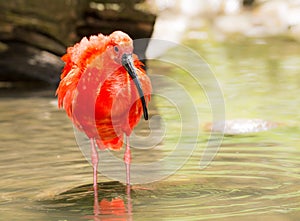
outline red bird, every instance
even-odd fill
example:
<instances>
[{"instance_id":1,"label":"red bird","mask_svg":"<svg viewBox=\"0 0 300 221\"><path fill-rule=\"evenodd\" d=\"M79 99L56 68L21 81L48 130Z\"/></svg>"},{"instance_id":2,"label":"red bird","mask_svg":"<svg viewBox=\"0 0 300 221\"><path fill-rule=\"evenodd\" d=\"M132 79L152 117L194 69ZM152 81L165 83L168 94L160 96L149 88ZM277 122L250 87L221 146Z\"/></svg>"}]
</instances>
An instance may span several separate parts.
<instances>
[{"instance_id":1,"label":"red bird","mask_svg":"<svg viewBox=\"0 0 300 221\"><path fill-rule=\"evenodd\" d=\"M92 36L88 39L85 37L78 43L73 46L68 48L66 54L61 58L65 62L65 66L61 75L61 80L56 92L58 99L58 108L63 107L69 117L77 128L85 133L90 140L92 160L94 176L94 190L97 195L97 176L98 156L97 147L101 150L107 149L118 150L123 146L123 142L124 133L126 136L126 147L124 156L124 160L126 167L126 183L130 186L130 161L131 159L129 141L129 137L133 129L137 124L143 114L146 121L148 118L148 114L147 107L150 100L151 92L151 83L143 67L143 63L139 61L137 55L133 54L133 41L128 35L120 31L116 31L108 36L100 34L96 36Z\"/></svg>"}]
</instances>

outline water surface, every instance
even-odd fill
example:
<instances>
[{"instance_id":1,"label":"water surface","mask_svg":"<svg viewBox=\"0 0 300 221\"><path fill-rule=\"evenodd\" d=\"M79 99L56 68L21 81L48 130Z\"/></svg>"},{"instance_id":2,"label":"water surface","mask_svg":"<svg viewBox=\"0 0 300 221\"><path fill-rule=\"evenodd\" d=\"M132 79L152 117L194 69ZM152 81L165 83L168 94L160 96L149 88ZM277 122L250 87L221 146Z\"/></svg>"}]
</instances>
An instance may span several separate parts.
<instances>
[{"instance_id":1,"label":"water surface","mask_svg":"<svg viewBox=\"0 0 300 221\"><path fill-rule=\"evenodd\" d=\"M132 194L132 215L128 214L126 207L128 203L125 188L122 184L99 174L100 200L122 199L125 208L120 207L107 209L104 215L96 218L91 216L93 210L92 169L76 143L72 125L64 112L57 109L53 90L18 90L2 88L0 100L0 175L0 216L2 220L163 220L270 220L274 221L299 220L300 216L300 130L299 126L300 120L299 110L300 104L300 81L299 74L300 66L299 43L278 39L260 39L221 43L187 39L185 43L198 52L208 62L215 74L223 90L227 119L248 118L257 118L280 123L279 127L266 132L224 137L222 144L214 160L205 169L200 169L199 162L209 139L209 133L203 130L203 124L212 118L209 102L204 91L198 88L184 70L158 61L149 62L149 75L159 73L170 77L184 86L191 95L198 113L200 135L197 140L195 149L184 165L175 174L153 183L137 185ZM133 149L134 162L150 162L163 159L171 153L181 134L180 114L171 103L155 94L150 109L151 116L160 115L163 120L161 125L166 125L165 138L156 148L140 149ZM152 81L156 91L165 90L177 93L168 83ZM194 132L191 127L181 140L188 146L192 138L188 136ZM135 133L139 134L147 134L147 129L142 124ZM179 152L174 156L174 161L180 161L184 155ZM114 153L121 161L123 153ZM169 169L168 164L156 170ZM117 173L122 173L119 167ZM182 112L189 113L188 109Z\"/></svg>"}]
</instances>

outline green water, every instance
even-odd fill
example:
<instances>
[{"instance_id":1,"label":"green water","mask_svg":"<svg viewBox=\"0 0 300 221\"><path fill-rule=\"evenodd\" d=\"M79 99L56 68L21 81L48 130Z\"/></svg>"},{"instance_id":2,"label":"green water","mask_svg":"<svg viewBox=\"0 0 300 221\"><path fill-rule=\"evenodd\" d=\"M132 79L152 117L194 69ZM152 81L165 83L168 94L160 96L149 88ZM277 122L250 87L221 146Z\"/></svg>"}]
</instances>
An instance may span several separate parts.
<instances>
[{"instance_id":1,"label":"green water","mask_svg":"<svg viewBox=\"0 0 300 221\"><path fill-rule=\"evenodd\" d=\"M181 116L186 117L192 111L173 84L152 78L155 91L150 108L150 116L159 115L161 119L156 129L159 133L164 124L166 129L164 138L155 148L141 149L133 149L133 163L150 162L158 161L175 152L170 161L143 176L151 176L163 174L174 164L183 160L184 165L174 173L170 170L171 175L152 183L137 185L132 194L132 215L125 210L110 210L110 214L93 217L92 169L76 143L72 126L64 112L57 109L53 90L41 91L18 90L2 88L0 102L0 172L0 220L220 220L225 221L230 220L300 220L300 129L299 125L300 89L300 48L299 43L280 39L254 39L223 43L209 41L186 39L185 44L198 52L210 66L218 81L224 97L227 119L262 119L279 123L280 127L265 132L232 136L225 136L217 154L207 167L200 169L199 164L209 138L209 132L203 130L203 125L212 120L211 104L207 96L208 90L216 90L212 87L200 88L187 72L175 66L158 61L149 62L149 75L161 74L169 77L181 85L191 96L192 102L197 112L197 116L192 115L181 122ZM117 197L124 201L125 206L128 204L124 186L117 182L112 182L110 178L99 174L99 180L102 184L99 191L100 200ZM177 150L173 147L180 141L184 145L196 144L188 158L183 149ZM176 109L173 103L158 95L167 91L171 97L178 97L178 102L183 105ZM148 126L141 124L135 134L148 134ZM113 173L123 173L123 169L111 167ZM182 131L181 125L189 123L193 126L185 125L186 131ZM122 153L113 153L117 158L122 159ZM195 141L194 132L199 130L199 136ZM177 57L173 48L169 53ZM136 144L143 145L143 141ZM192 121L195 116L198 120ZM183 60L189 58L179 57Z\"/></svg>"}]
</instances>

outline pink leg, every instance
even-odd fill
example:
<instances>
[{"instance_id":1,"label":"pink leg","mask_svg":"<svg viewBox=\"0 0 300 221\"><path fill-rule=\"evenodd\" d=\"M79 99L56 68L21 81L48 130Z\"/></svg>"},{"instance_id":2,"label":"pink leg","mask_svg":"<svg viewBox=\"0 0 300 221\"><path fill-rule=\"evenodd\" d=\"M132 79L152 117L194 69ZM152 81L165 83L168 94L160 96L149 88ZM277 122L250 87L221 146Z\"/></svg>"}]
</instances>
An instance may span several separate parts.
<instances>
[{"instance_id":1,"label":"pink leg","mask_svg":"<svg viewBox=\"0 0 300 221\"><path fill-rule=\"evenodd\" d=\"M129 187L130 185L130 169L131 155L129 141L129 136L126 136L126 147L124 155L124 159L126 170L126 183Z\"/></svg>"},{"instance_id":2,"label":"pink leg","mask_svg":"<svg viewBox=\"0 0 300 221\"><path fill-rule=\"evenodd\" d=\"M124 155L124 159L126 170L126 181L127 187L126 185L127 201L127 211L129 215L129 220L132 220L132 210L131 195L130 190L131 192L130 179L130 171L131 155L129 141L129 136L126 136L126 147Z\"/></svg>"},{"instance_id":3,"label":"pink leg","mask_svg":"<svg viewBox=\"0 0 300 221\"><path fill-rule=\"evenodd\" d=\"M98 153L96 148L95 143L93 138L90 138L91 152L91 158L93 169L93 180L94 198L94 215L99 215L99 211L98 194L98 190L97 177L98 159Z\"/></svg>"},{"instance_id":4,"label":"pink leg","mask_svg":"<svg viewBox=\"0 0 300 221\"><path fill-rule=\"evenodd\" d=\"M131 196L131 192L130 194L131 189L130 185L128 185L126 186L127 202L127 212L130 217L129 221L130 220L133 220L131 219L132 217L132 207Z\"/></svg>"}]
</instances>

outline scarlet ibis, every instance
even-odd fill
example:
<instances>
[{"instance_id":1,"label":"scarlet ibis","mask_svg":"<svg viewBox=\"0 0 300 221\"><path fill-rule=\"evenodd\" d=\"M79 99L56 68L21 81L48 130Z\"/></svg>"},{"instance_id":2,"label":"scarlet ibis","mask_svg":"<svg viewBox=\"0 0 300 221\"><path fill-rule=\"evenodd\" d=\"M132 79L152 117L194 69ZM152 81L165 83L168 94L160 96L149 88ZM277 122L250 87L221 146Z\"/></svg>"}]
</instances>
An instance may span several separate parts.
<instances>
[{"instance_id":1,"label":"scarlet ibis","mask_svg":"<svg viewBox=\"0 0 300 221\"><path fill-rule=\"evenodd\" d=\"M120 150L124 142L123 138L125 133L126 139L126 147L124 155L124 160L126 167L126 180L127 186L130 186L130 165L131 157L129 141L129 137L133 129L137 124L143 114L145 120L149 119L147 108L150 100L152 88L150 80L144 69L143 64L133 52L133 40L125 33L120 31L116 31L107 36L100 34L91 36L88 38L84 37L80 42L71 47L67 48L67 53L61 57L65 64L61 76L61 80L56 92L58 99L58 108L63 107L69 117L77 128L85 133L90 140L92 164L93 168L93 179L94 193L97 194L97 178L98 156L97 146L101 150L107 149Z\"/></svg>"}]
</instances>

